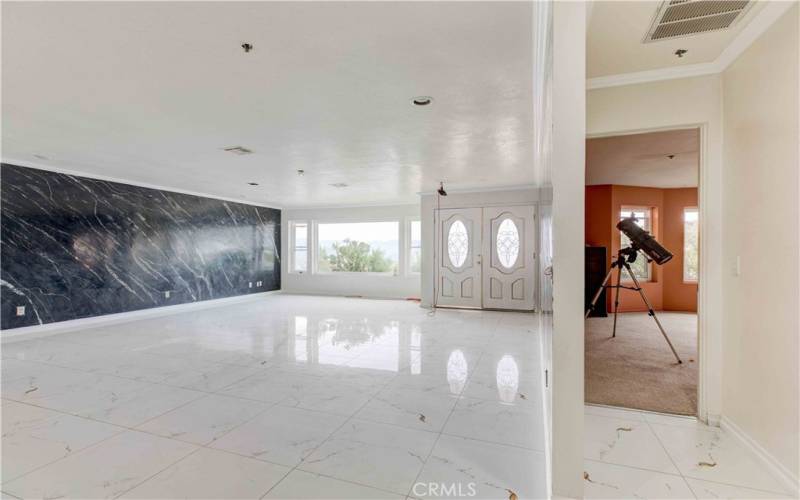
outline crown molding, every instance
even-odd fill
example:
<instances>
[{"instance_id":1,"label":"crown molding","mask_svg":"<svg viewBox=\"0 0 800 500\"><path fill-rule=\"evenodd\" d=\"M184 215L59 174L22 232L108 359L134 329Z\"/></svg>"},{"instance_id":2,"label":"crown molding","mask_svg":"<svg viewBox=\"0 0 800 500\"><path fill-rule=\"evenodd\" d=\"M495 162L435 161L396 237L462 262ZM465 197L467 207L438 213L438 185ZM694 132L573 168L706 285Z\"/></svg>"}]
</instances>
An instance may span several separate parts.
<instances>
[{"instance_id":1,"label":"crown molding","mask_svg":"<svg viewBox=\"0 0 800 500\"><path fill-rule=\"evenodd\" d=\"M645 71L620 74L591 78L587 79L587 90L646 83L676 79L703 76L721 73L731 64L776 21L796 3L795 1L770 1L761 10L742 30L720 54L715 60L711 62L671 67Z\"/></svg>"},{"instance_id":2,"label":"crown molding","mask_svg":"<svg viewBox=\"0 0 800 500\"><path fill-rule=\"evenodd\" d=\"M241 204L281 210L283 207L275 205L265 204L251 200L226 197L216 195L208 193L185 190L173 187L140 182L121 178L90 173L84 171L60 167L52 165L6 157L1 157L0 162L6 164L46 171L62 174L116 183L163 191L231 202Z\"/></svg>"},{"instance_id":3,"label":"crown molding","mask_svg":"<svg viewBox=\"0 0 800 500\"><path fill-rule=\"evenodd\" d=\"M723 51L714 62L719 68L720 73L726 69L784 14L793 6L797 4L797 0L789 1L780 0L782 1L770 1L758 14L751 22L747 24L737 36Z\"/></svg>"},{"instance_id":4,"label":"crown molding","mask_svg":"<svg viewBox=\"0 0 800 500\"><path fill-rule=\"evenodd\" d=\"M678 66L653 70L644 71L598 77L587 79L587 90L591 90L612 87L646 83L669 80L702 76L719 73L720 71L715 62Z\"/></svg>"}]
</instances>

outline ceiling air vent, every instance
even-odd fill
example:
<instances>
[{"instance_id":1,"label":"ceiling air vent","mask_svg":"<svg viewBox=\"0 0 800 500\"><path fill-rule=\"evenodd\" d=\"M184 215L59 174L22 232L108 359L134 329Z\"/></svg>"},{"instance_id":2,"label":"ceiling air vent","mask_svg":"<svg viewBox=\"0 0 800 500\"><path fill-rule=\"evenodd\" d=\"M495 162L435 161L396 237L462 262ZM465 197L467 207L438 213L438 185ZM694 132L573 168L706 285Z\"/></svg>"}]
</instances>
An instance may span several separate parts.
<instances>
[{"instance_id":1,"label":"ceiling air vent","mask_svg":"<svg viewBox=\"0 0 800 500\"><path fill-rule=\"evenodd\" d=\"M748 0L668 0L661 3L650 28L645 38L644 43L689 36L728 28L741 18L753 2Z\"/></svg>"},{"instance_id":2,"label":"ceiling air vent","mask_svg":"<svg viewBox=\"0 0 800 500\"><path fill-rule=\"evenodd\" d=\"M238 155L246 155L251 154L254 152L252 150L239 146L232 146L234 147L229 147L223 148L224 151L232 153Z\"/></svg>"}]
</instances>

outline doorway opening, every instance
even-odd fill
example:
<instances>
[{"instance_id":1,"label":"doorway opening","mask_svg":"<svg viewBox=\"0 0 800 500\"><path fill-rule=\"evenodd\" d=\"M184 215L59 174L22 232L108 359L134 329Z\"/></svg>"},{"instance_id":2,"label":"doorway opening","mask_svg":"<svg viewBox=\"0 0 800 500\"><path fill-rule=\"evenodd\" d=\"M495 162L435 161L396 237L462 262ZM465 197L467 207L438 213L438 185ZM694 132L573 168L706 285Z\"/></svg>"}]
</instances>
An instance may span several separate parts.
<instances>
[{"instance_id":1,"label":"doorway opening","mask_svg":"<svg viewBox=\"0 0 800 500\"><path fill-rule=\"evenodd\" d=\"M698 332L697 309L699 270L699 202L700 131L697 127L586 139L586 269L585 292L587 310L599 290L596 306L590 310L585 327L585 398L588 403L686 415L698 415ZM674 256L660 263L650 260L644 252L632 253L619 273L615 270L605 288L604 279L612 265L632 247L632 241L616 226L621 220L631 219Z\"/></svg>"}]
</instances>

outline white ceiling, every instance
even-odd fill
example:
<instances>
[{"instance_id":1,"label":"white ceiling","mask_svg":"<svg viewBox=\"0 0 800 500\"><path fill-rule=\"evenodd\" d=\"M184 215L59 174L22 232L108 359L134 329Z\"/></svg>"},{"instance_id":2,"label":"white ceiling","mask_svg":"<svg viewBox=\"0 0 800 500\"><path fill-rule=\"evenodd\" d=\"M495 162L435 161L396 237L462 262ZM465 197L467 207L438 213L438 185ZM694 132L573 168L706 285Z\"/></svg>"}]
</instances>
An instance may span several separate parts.
<instances>
[{"instance_id":1,"label":"white ceiling","mask_svg":"<svg viewBox=\"0 0 800 500\"><path fill-rule=\"evenodd\" d=\"M697 129L687 129L587 139L586 145L586 185L599 185L608 184L664 188L697 187L699 171L699 133Z\"/></svg>"},{"instance_id":2,"label":"white ceiling","mask_svg":"<svg viewBox=\"0 0 800 500\"><path fill-rule=\"evenodd\" d=\"M431 191L442 178L450 188L499 187L533 183L533 126L531 5L527 3L407 3L93 2L3 2L2 11L3 159L212 195L281 206L341 205L415 202L418 191ZM416 95L433 95L435 103L423 109L412 106L409 100ZM253 149L253 155L237 156L220 150L231 145ZM254 50L246 55L240 46L244 41L254 44ZM331 183L347 183L347 188L333 188Z\"/></svg>"},{"instance_id":3,"label":"white ceiling","mask_svg":"<svg viewBox=\"0 0 800 500\"><path fill-rule=\"evenodd\" d=\"M593 1L587 36L587 77L592 78L713 62L741 31L764 7L769 2L752 0L754 4L732 27L725 30L648 43L642 43L660 4L659 0L609 1ZM689 50L683 57L679 58L674 53L679 49Z\"/></svg>"}]
</instances>

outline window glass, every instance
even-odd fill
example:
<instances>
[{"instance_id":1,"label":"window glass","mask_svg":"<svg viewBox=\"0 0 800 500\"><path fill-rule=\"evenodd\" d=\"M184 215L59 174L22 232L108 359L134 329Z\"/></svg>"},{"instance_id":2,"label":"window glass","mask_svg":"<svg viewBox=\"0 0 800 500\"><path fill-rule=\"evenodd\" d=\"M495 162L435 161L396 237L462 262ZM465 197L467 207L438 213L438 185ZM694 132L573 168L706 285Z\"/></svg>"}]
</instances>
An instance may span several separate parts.
<instances>
[{"instance_id":1,"label":"window glass","mask_svg":"<svg viewBox=\"0 0 800 500\"><path fill-rule=\"evenodd\" d=\"M320 273L359 272L397 274L399 259L399 231L400 223L396 221L382 222L322 223L318 224L318 269Z\"/></svg>"},{"instance_id":2,"label":"window glass","mask_svg":"<svg viewBox=\"0 0 800 500\"><path fill-rule=\"evenodd\" d=\"M684 211L684 237L683 260L683 279L687 282L697 282L699 274L698 269L699 254L698 250L699 228L699 220L697 208L686 208Z\"/></svg>"},{"instance_id":3,"label":"window glass","mask_svg":"<svg viewBox=\"0 0 800 500\"><path fill-rule=\"evenodd\" d=\"M409 242L409 262L408 264L410 273L421 273L421 221L417 220L410 221Z\"/></svg>"},{"instance_id":4,"label":"window glass","mask_svg":"<svg viewBox=\"0 0 800 500\"><path fill-rule=\"evenodd\" d=\"M636 224L645 230L651 233L651 211L649 208L633 207L622 207L620 214L620 220L630 217L632 213L636 220ZM650 281L650 271L651 267L646 258L640 251L635 261L630 263L631 269L638 280L643 281ZM628 237L624 233L620 232L620 248L628 247L631 243ZM623 272L623 279L631 279Z\"/></svg>"},{"instance_id":5,"label":"window glass","mask_svg":"<svg viewBox=\"0 0 800 500\"><path fill-rule=\"evenodd\" d=\"M498 259L501 265L508 269L512 267L517 261L519 255L520 241L520 236L516 224L509 218L505 218L499 226L496 237L496 248Z\"/></svg>"},{"instance_id":6,"label":"window glass","mask_svg":"<svg viewBox=\"0 0 800 500\"><path fill-rule=\"evenodd\" d=\"M456 220L449 228L447 239L447 246L448 256L452 265L457 269L463 266L469 252L469 236L465 226L461 220Z\"/></svg>"},{"instance_id":7,"label":"window glass","mask_svg":"<svg viewBox=\"0 0 800 500\"><path fill-rule=\"evenodd\" d=\"M305 223L295 223L293 226L293 233L292 240L293 244L292 255L292 272L306 272L308 260L307 258L308 252L308 225Z\"/></svg>"}]
</instances>

